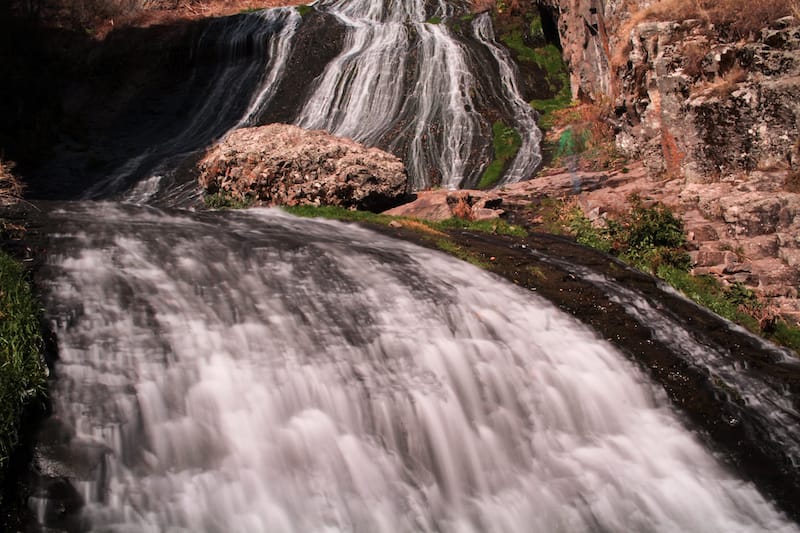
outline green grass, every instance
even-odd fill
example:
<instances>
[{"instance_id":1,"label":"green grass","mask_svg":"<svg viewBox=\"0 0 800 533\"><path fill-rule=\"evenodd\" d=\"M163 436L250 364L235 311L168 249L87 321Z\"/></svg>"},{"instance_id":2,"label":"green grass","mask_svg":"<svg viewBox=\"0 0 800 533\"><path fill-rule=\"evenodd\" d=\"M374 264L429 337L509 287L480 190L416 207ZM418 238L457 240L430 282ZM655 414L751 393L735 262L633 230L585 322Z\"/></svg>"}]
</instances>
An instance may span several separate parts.
<instances>
[{"instance_id":1,"label":"green grass","mask_svg":"<svg viewBox=\"0 0 800 533\"><path fill-rule=\"evenodd\" d=\"M32 402L41 400L45 395L47 370L42 358L43 343L39 321L40 309L33 296L22 266L5 253L0 252L0 467L4 470L11 452L18 441L21 418L26 407Z\"/></svg>"},{"instance_id":2,"label":"green grass","mask_svg":"<svg viewBox=\"0 0 800 533\"><path fill-rule=\"evenodd\" d=\"M340 207L326 206L284 206L280 208L293 215L308 218L323 218L356 222L363 222L384 225L388 225L394 221L401 222L412 222L440 232L451 230L463 230L484 233L523 237L527 235L527 231L522 227L509 224L505 221L499 219L475 221L471 221L458 218L450 218L443 221L431 221L385 215L366 211L352 210Z\"/></svg>"},{"instance_id":3,"label":"green grass","mask_svg":"<svg viewBox=\"0 0 800 533\"><path fill-rule=\"evenodd\" d=\"M502 120L498 120L493 125L493 145L494 159L484 171L478 184L478 188L483 189L490 188L498 182L508 162L515 157L521 145L521 139L518 132L513 128L507 126Z\"/></svg>"},{"instance_id":4,"label":"green grass","mask_svg":"<svg viewBox=\"0 0 800 533\"><path fill-rule=\"evenodd\" d=\"M232 209L241 209L249 207L252 205L252 200L248 199L242 199L236 198L228 193L220 191L216 193L207 195L204 198L204 203L207 208L215 210Z\"/></svg>"},{"instance_id":5,"label":"green grass","mask_svg":"<svg viewBox=\"0 0 800 533\"><path fill-rule=\"evenodd\" d=\"M781 320L775 321L774 328L762 331L759 319L766 307L753 290L742 284L724 285L714 276L695 276L690 273L691 261L685 250L686 243L682 221L676 217L663 204L645 208L637 198L633 198L634 205L628 213L618 221L609 220L604 227L596 227L576 205L568 209L562 205L560 215L558 206L548 206L543 212L543 218L549 217L551 223L561 224L561 230L572 234L580 244L614 255L639 269L654 274L695 302L720 316L744 327L753 333L800 353L800 327L792 326Z\"/></svg>"},{"instance_id":6,"label":"green grass","mask_svg":"<svg viewBox=\"0 0 800 533\"><path fill-rule=\"evenodd\" d=\"M667 266L661 266L658 271L658 276L692 300L726 319L741 325L754 333L760 333L759 323L756 319L742 310L743 303L740 295L743 290L748 290L739 286L725 287L715 278L711 276L694 276L682 270ZM754 299L756 296L750 291Z\"/></svg>"}]
</instances>

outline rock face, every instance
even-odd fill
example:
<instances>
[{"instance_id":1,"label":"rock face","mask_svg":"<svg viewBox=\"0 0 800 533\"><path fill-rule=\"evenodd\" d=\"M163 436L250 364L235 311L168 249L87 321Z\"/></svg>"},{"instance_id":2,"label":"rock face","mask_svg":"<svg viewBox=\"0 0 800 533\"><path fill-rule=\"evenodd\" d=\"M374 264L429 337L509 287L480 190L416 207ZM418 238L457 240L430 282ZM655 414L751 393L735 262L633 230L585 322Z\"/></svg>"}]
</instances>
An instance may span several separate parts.
<instances>
[{"instance_id":1,"label":"rock face","mask_svg":"<svg viewBox=\"0 0 800 533\"><path fill-rule=\"evenodd\" d=\"M401 203L407 192L407 179L403 163L395 156L374 148L367 148L353 141L333 136L321 131L309 131L290 125L273 124L265 126L239 129L232 132L210 150L199 163L199 183L209 193L222 193L240 200L247 200L266 205L327 205L378 211Z\"/></svg>"},{"instance_id":2,"label":"rock face","mask_svg":"<svg viewBox=\"0 0 800 533\"><path fill-rule=\"evenodd\" d=\"M559 32L565 58L570 65L572 90L575 97L614 106L617 118L617 145L630 156L643 160L653 173L684 177L691 181L709 182L729 173L768 169L800 170L800 21L790 17L777 19L748 39L738 39L702 20L656 21L635 22L631 13L654 3L644 0L616 1L584 0L539 0L540 4L557 9Z\"/></svg>"},{"instance_id":3,"label":"rock face","mask_svg":"<svg viewBox=\"0 0 800 533\"><path fill-rule=\"evenodd\" d=\"M389 215L410 217L438 221L444 220L455 217L467 220L486 220L499 218L505 211L499 208L502 202L501 193L475 190L440 190L422 191L416 194L416 199L409 203L398 206L385 213Z\"/></svg>"}]
</instances>

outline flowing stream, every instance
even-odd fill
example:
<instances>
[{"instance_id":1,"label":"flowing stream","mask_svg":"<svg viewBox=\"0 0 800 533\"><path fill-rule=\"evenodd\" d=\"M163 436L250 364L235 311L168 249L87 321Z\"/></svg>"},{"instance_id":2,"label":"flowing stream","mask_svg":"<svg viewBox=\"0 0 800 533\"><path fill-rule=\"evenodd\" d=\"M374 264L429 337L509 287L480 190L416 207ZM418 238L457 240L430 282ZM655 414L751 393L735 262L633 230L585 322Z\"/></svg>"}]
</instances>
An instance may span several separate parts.
<instances>
[{"instance_id":1,"label":"flowing stream","mask_svg":"<svg viewBox=\"0 0 800 533\"><path fill-rule=\"evenodd\" d=\"M73 530L110 531L318 532L331 531L551 532L556 531L799 531L753 488L718 463L667 407L666 397L613 347L542 299L453 258L340 223L296 219L274 210L200 214L101 203L68 205L50 215L59 232L50 236L46 301L59 341L52 424L62 428L58 443L42 446L40 463L72 472L72 483L86 504ZM35 501L42 522L55 514L46 497Z\"/></svg>"}]
</instances>

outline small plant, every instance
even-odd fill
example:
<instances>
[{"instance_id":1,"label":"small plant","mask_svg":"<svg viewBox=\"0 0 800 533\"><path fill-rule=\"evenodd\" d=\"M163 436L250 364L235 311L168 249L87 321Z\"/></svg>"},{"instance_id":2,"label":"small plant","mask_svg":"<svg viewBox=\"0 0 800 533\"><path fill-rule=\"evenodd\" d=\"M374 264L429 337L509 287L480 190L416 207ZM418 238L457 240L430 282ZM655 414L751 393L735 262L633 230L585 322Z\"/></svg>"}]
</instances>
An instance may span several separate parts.
<instances>
[{"instance_id":1,"label":"small plant","mask_svg":"<svg viewBox=\"0 0 800 533\"><path fill-rule=\"evenodd\" d=\"M242 209L252 206L254 200L247 198L238 198L234 196L229 192L225 191L219 191L215 193L204 196L204 203L207 208L212 210L233 209Z\"/></svg>"}]
</instances>

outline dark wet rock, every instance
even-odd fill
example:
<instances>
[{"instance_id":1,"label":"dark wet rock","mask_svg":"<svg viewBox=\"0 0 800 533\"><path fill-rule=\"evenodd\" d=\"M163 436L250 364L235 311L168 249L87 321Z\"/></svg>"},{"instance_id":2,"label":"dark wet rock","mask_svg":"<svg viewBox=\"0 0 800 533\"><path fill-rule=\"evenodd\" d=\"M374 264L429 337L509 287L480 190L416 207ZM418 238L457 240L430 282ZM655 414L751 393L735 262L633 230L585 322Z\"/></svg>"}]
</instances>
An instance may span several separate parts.
<instances>
[{"instance_id":1,"label":"dark wet rock","mask_svg":"<svg viewBox=\"0 0 800 533\"><path fill-rule=\"evenodd\" d=\"M221 193L237 199L251 201L267 205L323 205L372 210L380 210L399 204L406 195L408 182L403 163L397 157L376 148L367 148L354 141L334 136L321 131L307 131L292 125L274 124L253 128L246 128L233 131L209 151L199 164L199 183L209 193Z\"/></svg>"}]
</instances>

